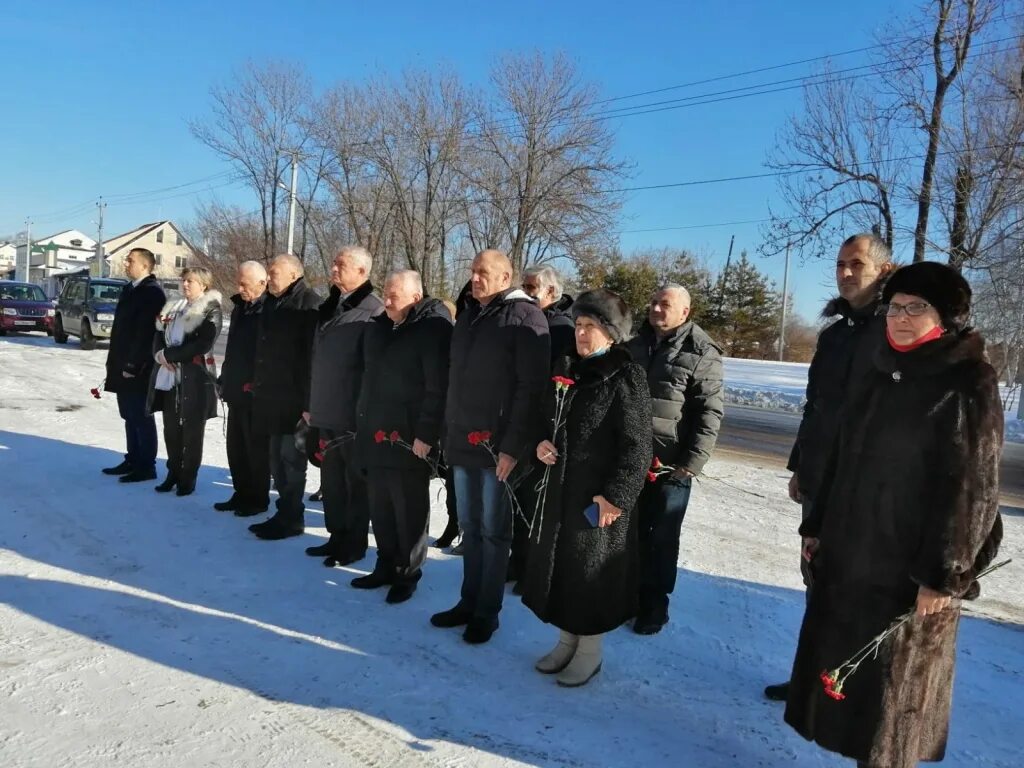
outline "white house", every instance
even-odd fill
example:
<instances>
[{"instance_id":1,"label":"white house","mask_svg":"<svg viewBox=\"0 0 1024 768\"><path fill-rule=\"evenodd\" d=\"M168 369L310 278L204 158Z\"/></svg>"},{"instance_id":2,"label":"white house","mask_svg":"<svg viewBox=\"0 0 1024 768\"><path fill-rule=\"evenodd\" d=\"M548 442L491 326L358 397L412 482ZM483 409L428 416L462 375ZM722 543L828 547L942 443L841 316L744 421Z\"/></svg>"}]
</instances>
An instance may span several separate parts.
<instances>
[{"instance_id":1,"label":"white house","mask_svg":"<svg viewBox=\"0 0 1024 768\"><path fill-rule=\"evenodd\" d=\"M13 278L15 267L15 260L17 252L17 247L14 243L8 242L0 242L0 279L4 279Z\"/></svg>"},{"instance_id":2,"label":"white house","mask_svg":"<svg viewBox=\"0 0 1024 768\"><path fill-rule=\"evenodd\" d=\"M78 230L69 229L41 238L33 239L28 281L47 287L52 281L46 280L58 273L86 268L95 255L96 241ZM26 244L17 245L17 261L20 266L24 264Z\"/></svg>"},{"instance_id":3,"label":"white house","mask_svg":"<svg viewBox=\"0 0 1024 768\"><path fill-rule=\"evenodd\" d=\"M184 234L169 219L144 225L116 236L104 242L104 249L109 267L109 274L113 276L124 276L124 259L133 248L145 248L153 252L156 262L154 275L166 285L177 284L181 270L187 266L196 254L196 250Z\"/></svg>"}]
</instances>

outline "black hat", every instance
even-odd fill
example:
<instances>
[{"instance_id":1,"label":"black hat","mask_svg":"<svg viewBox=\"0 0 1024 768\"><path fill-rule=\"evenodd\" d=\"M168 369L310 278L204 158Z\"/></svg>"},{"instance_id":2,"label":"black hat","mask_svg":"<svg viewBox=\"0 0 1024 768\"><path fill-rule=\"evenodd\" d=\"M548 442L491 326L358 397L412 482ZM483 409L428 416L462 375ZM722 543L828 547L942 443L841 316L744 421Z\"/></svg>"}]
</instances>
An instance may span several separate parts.
<instances>
[{"instance_id":1,"label":"black hat","mask_svg":"<svg viewBox=\"0 0 1024 768\"><path fill-rule=\"evenodd\" d=\"M615 343L619 343L629 338L632 330L632 318L628 306L618 294L605 289L595 289L581 294L572 305L571 313L574 320L581 316L590 317L601 324Z\"/></svg>"},{"instance_id":2,"label":"black hat","mask_svg":"<svg viewBox=\"0 0 1024 768\"><path fill-rule=\"evenodd\" d=\"M911 264L897 269L887 281L883 291L883 302L889 303L894 293L902 293L921 297L929 303L939 314L943 326L947 331L958 332L966 326L970 315L972 291L968 283L958 271L944 264L924 261Z\"/></svg>"}]
</instances>

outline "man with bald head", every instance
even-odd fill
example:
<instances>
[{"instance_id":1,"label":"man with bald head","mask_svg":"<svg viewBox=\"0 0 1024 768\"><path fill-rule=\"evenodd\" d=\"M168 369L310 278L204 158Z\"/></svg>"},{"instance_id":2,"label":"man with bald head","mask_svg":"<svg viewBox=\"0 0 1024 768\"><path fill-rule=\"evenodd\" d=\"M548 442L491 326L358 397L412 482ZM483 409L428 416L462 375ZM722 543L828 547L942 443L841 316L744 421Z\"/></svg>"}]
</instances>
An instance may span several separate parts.
<instances>
[{"instance_id":1,"label":"man with bald head","mask_svg":"<svg viewBox=\"0 0 1024 768\"><path fill-rule=\"evenodd\" d=\"M444 417L452 326L449 313L440 300L425 297L420 274L407 270L389 274L384 286L384 312L369 323L364 346L365 366L357 418L357 452L367 470L371 516L378 555L373 573L353 579L352 587L367 589L388 586L387 603L400 603L413 596L426 555L430 505L429 486L431 473L428 461L437 462Z\"/></svg>"},{"instance_id":2,"label":"man with bald head","mask_svg":"<svg viewBox=\"0 0 1024 768\"><path fill-rule=\"evenodd\" d=\"M667 623L669 599L675 585L681 526L689 501L692 478L700 474L714 447L724 412L721 349L690 317L692 297L682 285L668 284L656 291L651 300L647 319L637 336L627 344L635 361L647 368L652 404L655 457L674 470L645 485L638 505L640 560L640 583L639 610L633 629L640 635L656 634Z\"/></svg>"},{"instance_id":3,"label":"man with bald head","mask_svg":"<svg viewBox=\"0 0 1024 768\"><path fill-rule=\"evenodd\" d=\"M269 266L267 278L267 295L258 322L256 351L252 377L253 431L269 434L269 457L271 474L278 494L275 514L268 520L248 528L261 539L274 540L300 535L304 532L304 496L307 458L296 446L295 432L309 395L309 377L313 335L320 298L305 282L302 262L290 253L274 257Z\"/></svg>"},{"instance_id":4,"label":"man with bald head","mask_svg":"<svg viewBox=\"0 0 1024 768\"><path fill-rule=\"evenodd\" d=\"M452 338L446 416L446 455L453 472L459 522L463 532L463 584L458 605L431 618L433 625L441 627L467 626L462 638L470 644L486 643L498 627L498 616L502 605L512 537L512 512L508 498L518 475L512 475L520 464L529 466L528 458L544 427L538 414L541 395L549 383L550 341L547 320L529 295L512 287L513 267L501 251L484 250L472 262L471 290L473 300L459 313ZM487 441L479 441L480 432L489 434Z\"/></svg>"},{"instance_id":5,"label":"man with bald head","mask_svg":"<svg viewBox=\"0 0 1024 768\"><path fill-rule=\"evenodd\" d=\"M321 490L328 541L306 549L307 555L324 558L325 566L347 565L362 559L366 555L370 514L366 483L361 467L357 465L353 439L356 432L356 403L359 396L363 372L364 340L371 320L383 312L383 304L370 280L373 259L366 249L357 245L346 245L337 252L332 265L330 294L319 308L314 344L309 404L303 415L309 424L319 430L323 454L321 466Z\"/></svg>"},{"instance_id":6,"label":"man with bald head","mask_svg":"<svg viewBox=\"0 0 1024 768\"><path fill-rule=\"evenodd\" d=\"M214 508L220 511L233 511L239 518L265 512L269 504L269 434L253 428L253 385L259 322L266 301L267 271L258 261L246 261L239 265L237 272L238 292L230 298L233 305L223 365L218 382L221 397L228 407L227 432L227 455L234 493L227 501L214 503Z\"/></svg>"}]
</instances>

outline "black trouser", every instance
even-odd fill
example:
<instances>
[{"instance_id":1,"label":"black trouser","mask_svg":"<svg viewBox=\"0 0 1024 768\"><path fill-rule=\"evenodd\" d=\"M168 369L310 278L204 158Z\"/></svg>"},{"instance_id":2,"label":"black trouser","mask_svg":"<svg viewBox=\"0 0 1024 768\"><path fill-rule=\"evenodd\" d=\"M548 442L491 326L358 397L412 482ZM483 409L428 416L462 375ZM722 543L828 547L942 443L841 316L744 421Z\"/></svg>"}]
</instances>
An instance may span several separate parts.
<instances>
[{"instance_id":1,"label":"black trouser","mask_svg":"<svg viewBox=\"0 0 1024 768\"><path fill-rule=\"evenodd\" d=\"M296 448L294 433L270 435L269 440L269 451L270 469L275 488L279 496L276 502L277 511L273 518L292 527L304 528L304 499L307 457Z\"/></svg>"},{"instance_id":2,"label":"black trouser","mask_svg":"<svg viewBox=\"0 0 1024 768\"><path fill-rule=\"evenodd\" d=\"M157 434L154 416L147 412L147 392L118 392L116 396L120 415L125 422L126 444L125 458L134 471L142 473L155 469L155 461L157 453Z\"/></svg>"},{"instance_id":3,"label":"black trouser","mask_svg":"<svg viewBox=\"0 0 1024 768\"><path fill-rule=\"evenodd\" d=\"M366 479L356 467L354 459L354 443L350 440L325 450L321 465L321 488L325 522L335 554L344 558L353 557L363 558L367 550L370 515ZM328 442L338 438L338 433L323 428L320 437Z\"/></svg>"},{"instance_id":4,"label":"black trouser","mask_svg":"<svg viewBox=\"0 0 1024 768\"><path fill-rule=\"evenodd\" d=\"M377 562L374 570L391 574L397 582L414 582L419 580L427 549L427 534L430 510L429 489L430 475L425 462L423 467L401 469L376 467L369 468L368 492L370 511L377 548Z\"/></svg>"},{"instance_id":5,"label":"black trouser","mask_svg":"<svg viewBox=\"0 0 1024 768\"><path fill-rule=\"evenodd\" d=\"M182 414L180 398L180 389L176 388L163 393L163 434L168 457L167 463L168 475L177 481L179 489L190 489L195 487L198 471L201 465L206 421L206 414Z\"/></svg>"},{"instance_id":6,"label":"black trouser","mask_svg":"<svg viewBox=\"0 0 1024 768\"><path fill-rule=\"evenodd\" d=\"M243 395L242 399L231 403L228 410L226 443L229 467L236 499L240 507L248 509L266 509L269 504L270 466L269 435L254 431L252 401L250 396Z\"/></svg>"},{"instance_id":7,"label":"black trouser","mask_svg":"<svg viewBox=\"0 0 1024 768\"><path fill-rule=\"evenodd\" d=\"M515 494L522 513L513 515L513 535L510 555L509 574L512 579L517 580L521 579L525 576L530 535L529 530L530 522L533 518L537 497L535 487L539 474L531 473L516 487Z\"/></svg>"},{"instance_id":8,"label":"black trouser","mask_svg":"<svg viewBox=\"0 0 1024 768\"><path fill-rule=\"evenodd\" d=\"M452 467L448 467L444 478L446 497L446 506L448 517L448 525L458 525L458 520L456 496L454 485L454 471Z\"/></svg>"},{"instance_id":9,"label":"black trouser","mask_svg":"<svg viewBox=\"0 0 1024 768\"><path fill-rule=\"evenodd\" d=\"M674 477L661 477L656 482L646 483L640 497L638 513L639 527L638 533L640 556L640 591L639 600L641 613L667 611L669 600L668 595L673 592L676 580L681 527L689 501L691 489L691 479L678 479Z\"/></svg>"}]
</instances>

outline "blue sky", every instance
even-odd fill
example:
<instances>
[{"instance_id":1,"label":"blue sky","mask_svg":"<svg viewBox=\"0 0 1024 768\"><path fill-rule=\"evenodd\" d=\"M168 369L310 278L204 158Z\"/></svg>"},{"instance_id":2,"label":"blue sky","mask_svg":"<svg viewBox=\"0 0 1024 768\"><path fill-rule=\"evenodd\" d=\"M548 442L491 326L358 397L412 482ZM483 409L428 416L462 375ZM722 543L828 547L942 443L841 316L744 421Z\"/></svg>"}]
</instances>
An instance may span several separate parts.
<instances>
[{"instance_id":1,"label":"blue sky","mask_svg":"<svg viewBox=\"0 0 1024 768\"><path fill-rule=\"evenodd\" d=\"M0 126L0 146L4 147L4 194L0 196L0 235L22 230L26 216L33 216L36 236L71 227L95 234L95 198L163 188L213 176L228 168L190 135L186 120L206 113L209 87L247 59L286 58L305 64L319 86L342 79L361 80L379 71L450 66L470 82L483 83L496 54L520 50L565 51L609 98L869 46L894 7L905 12L910 2L831 3L818 0L715 2L521 2L510 4L402 0L386 4L343 2L120 2L53 0L5 10L0 36L5 64L0 73L0 88L6 107ZM766 152L787 115L800 107L799 90L616 120L618 153L636 164L630 187L760 173ZM731 236L753 255L760 241L757 224L710 228L706 224L763 219L776 195L774 180L764 179L633 193L626 202L621 223L623 247L680 246L704 252L716 262L723 259ZM255 201L240 190L205 192L201 184L144 204L111 204L106 211L106 231L115 233L158 218L190 219L197 198L216 194L223 200L253 207ZM813 319L832 289L830 262L794 263L791 283L798 313ZM668 98L807 74L806 66L672 92ZM759 266L782 284L782 261L757 258ZM847 67L865 62L862 53L837 60ZM633 229L692 228L640 233Z\"/></svg>"}]
</instances>

